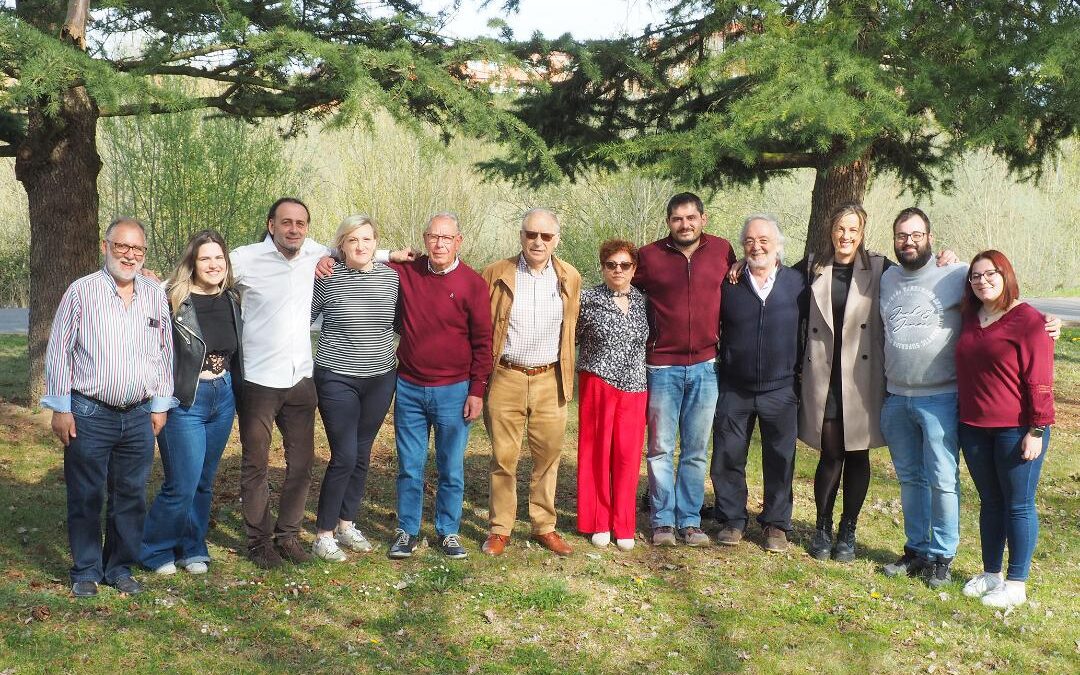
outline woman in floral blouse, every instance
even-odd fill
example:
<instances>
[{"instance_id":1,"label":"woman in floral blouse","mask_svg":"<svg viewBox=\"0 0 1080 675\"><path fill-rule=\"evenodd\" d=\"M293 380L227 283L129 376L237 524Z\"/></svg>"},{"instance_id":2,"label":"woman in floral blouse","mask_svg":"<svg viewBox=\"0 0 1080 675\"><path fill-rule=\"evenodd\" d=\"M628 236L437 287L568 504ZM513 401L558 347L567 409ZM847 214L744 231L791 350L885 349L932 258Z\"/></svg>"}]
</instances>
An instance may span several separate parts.
<instances>
[{"instance_id":1,"label":"woman in floral blouse","mask_svg":"<svg viewBox=\"0 0 1080 675\"><path fill-rule=\"evenodd\" d=\"M635 502L645 433L647 396L646 387L645 346L648 335L645 296L631 285L637 262L637 247L627 241L610 239L601 245L599 255L604 283L581 292L581 306L577 329L579 385L578 531L591 535L592 544L603 547L609 543L613 532L620 550L633 549L636 524Z\"/></svg>"}]
</instances>

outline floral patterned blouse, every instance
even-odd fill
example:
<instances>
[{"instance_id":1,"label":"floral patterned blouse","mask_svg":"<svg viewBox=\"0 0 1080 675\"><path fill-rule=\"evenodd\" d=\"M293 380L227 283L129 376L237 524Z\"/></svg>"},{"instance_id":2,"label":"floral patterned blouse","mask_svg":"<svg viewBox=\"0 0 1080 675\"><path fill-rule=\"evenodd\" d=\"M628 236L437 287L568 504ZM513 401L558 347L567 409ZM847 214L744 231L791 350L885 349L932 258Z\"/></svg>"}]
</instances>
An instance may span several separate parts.
<instances>
[{"instance_id":1,"label":"floral patterned blouse","mask_svg":"<svg viewBox=\"0 0 1080 675\"><path fill-rule=\"evenodd\" d=\"M594 287L582 290L580 298L580 312L577 327L577 341L579 345L577 370L593 373L615 388L629 392L641 392L646 390L645 347L649 332L646 311L647 299L635 286L628 291L629 309L625 315L615 303L613 293L604 283Z\"/></svg>"}]
</instances>

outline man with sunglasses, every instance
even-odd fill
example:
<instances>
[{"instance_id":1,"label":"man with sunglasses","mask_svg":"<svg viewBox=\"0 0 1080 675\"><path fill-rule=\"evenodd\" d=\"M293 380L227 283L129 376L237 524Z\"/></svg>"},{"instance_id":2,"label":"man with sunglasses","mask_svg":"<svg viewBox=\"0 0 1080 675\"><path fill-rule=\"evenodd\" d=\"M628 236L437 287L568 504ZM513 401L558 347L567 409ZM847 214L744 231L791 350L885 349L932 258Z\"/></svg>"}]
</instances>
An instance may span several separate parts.
<instances>
[{"instance_id":1,"label":"man with sunglasses","mask_svg":"<svg viewBox=\"0 0 1080 675\"><path fill-rule=\"evenodd\" d=\"M40 404L52 410L52 430L64 446L64 476L67 494L67 527L73 562L70 573L74 597L95 597L100 582L131 595L143 590L132 574L141 543L145 510L145 491L153 459L155 437L164 425L168 410L173 407L172 335L169 305L160 284L140 274L147 249L144 227L136 219L120 218L108 225L101 247L105 267L72 283L63 296L54 318L45 361L46 393ZM105 538L102 547L101 510L107 496Z\"/></svg>"},{"instance_id":2,"label":"man with sunglasses","mask_svg":"<svg viewBox=\"0 0 1080 675\"><path fill-rule=\"evenodd\" d=\"M523 216L520 231L521 253L488 266L482 274L490 289L490 307L494 324L493 351L494 368L485 405L485 421L492 444L490 491L490 532L482 550L495 557L503 552L510 539L517 513L516 470L521 450L522 435L525 431L533 461L529 501L532 536L540 545L562 557L571 554L571 548L556 531L555 489L567 418L567 402L572 399L574 378L574 346L581 282L580 274L570 265L552 256L559 243L559 221L552 211L536 207Z\"/></svg>"}]
</instances>

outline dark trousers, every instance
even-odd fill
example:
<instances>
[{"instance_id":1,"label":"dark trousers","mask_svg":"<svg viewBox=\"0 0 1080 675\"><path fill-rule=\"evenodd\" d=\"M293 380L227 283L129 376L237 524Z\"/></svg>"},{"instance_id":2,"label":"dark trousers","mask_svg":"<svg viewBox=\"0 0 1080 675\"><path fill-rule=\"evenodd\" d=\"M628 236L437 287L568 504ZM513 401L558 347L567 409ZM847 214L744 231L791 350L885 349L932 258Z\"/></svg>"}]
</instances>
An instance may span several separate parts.
<instances>
[{"instance_id":1,"label":"dark trousers","mask_svg":"<svg viewBox=\"0 0 1080 675\"><path fill-rule=\"evenodd\" d=\"M67 496L67 527L73 562L70 572L71 582L88 581L112 583L131 574L131 568L138 560L146 506L146 487L154 455L154 437L150 420L150 403L145 404L125 413L113 411L73 392L71 406L77 432L64 453L64 472ZM101 510L107 496L104 547L102 547Z\"/></svg>"},{"instance_id":2,"label":"dark trousers","mask_svg":"<svg viewBox=\"0 0 1080 675\"><path fill-rule=\"evenodd\" d=\"M331 456L323 480L319 500L316 527L320 530L334 530L338 520L353 521L364 495L372 444L385 418L394 394L397 370L373 377L355 377L339 374L324 368L315 367L314 378L318 394L318 405L329 443Z\"/></svg>"},{"instance_id":3,"label":"dark trousers","mask_svg":"<svg viewBox=\"0 0 1080 675\"><path fill-rule=\"evenodd\" d=\"M746 477L745 472L749 447L755 421L760 423L764 488L764 505L758 521L762 526L771 525L786 531L790 531L793 499L792 484L795 460L795 447L797 431L797 406L794 388L787 387L765 392L753 392L721 381L714 423L714 451L711 466L711 475L715 493L716 519L724 526L744 529L748 518Z\"/></svg>"},{"instance_id":4,"label":"dark trousers","mask_svg":"<svg viewBox=\"0 0 1080 675\"><path fill-rule=\"evenodd\" d=\"M279 539L295 538L299 533L309 488L314 454L314 423L317 394L312 378L303 378L291 388L270 388L245 380L239 414L239 429L242 446L241 497L249 548L265 545L274 535ZM281 488L278 519L275 526L271 516L268 477L268 462L273 427L275 423L282 435L286 468L285 478Z\"/></svg>"}]
</instances>

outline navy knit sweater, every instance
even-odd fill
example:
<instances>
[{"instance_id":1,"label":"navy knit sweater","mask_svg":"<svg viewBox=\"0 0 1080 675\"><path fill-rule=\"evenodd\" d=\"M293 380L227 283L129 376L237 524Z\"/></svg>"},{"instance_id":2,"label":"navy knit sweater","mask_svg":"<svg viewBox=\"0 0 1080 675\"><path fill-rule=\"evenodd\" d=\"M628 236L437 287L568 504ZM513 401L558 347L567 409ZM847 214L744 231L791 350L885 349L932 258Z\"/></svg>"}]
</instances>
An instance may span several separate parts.
<instances>
[{"instance_id":1,"label":"navy knit sweater","mask_svg":"<svg viewBox=\"0 0 1080 675\"><path fill-rule=\"evenodd\" d=\"M721 319L721 345L720 350L721 376L734 385L747 390L763 392L794 385L796 370L799 363L801 310L806 304L807 285L805 277L793 268L781 266L778 270L773 289L763 304L746 276L736 284L725 281L722 286Z\"/></svg>"}]
</instances>

